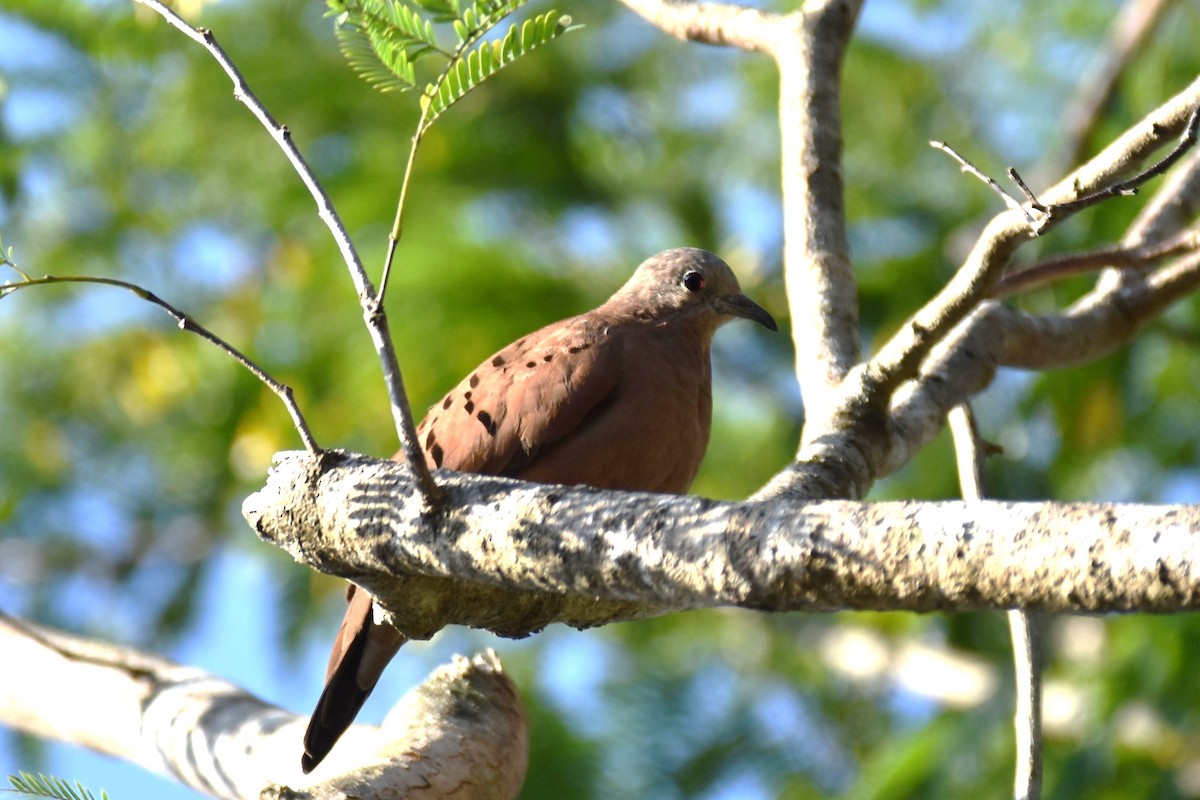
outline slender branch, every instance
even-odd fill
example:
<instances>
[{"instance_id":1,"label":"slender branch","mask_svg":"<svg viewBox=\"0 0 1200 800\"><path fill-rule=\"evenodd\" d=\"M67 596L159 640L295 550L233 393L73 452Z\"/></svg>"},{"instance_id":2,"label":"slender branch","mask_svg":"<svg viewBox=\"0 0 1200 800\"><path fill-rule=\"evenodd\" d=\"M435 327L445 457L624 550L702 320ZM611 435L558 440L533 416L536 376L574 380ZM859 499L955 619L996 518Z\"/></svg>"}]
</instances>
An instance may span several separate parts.
<instances>
[{"instance_id":1,"label":"slender branch","mask_svg":"<svg viewBox=\"0 0 1200 800\"><path fill-rule=\"evenodd\" d=\"M1038 800L1041 795L1042 763L1042 727L1041 700L1043 675L1039 632L1033 615L1020 610L1009 610L1007 614L1012 639L1016 694L1014 717L1016 748L1016 761L1014 777L1014 800ZM986 457L997 450L982 439L971 406L965 402L951 410L948 420L954 444L960 485L963 498L968 502L981 501L987 496L986 481Z\"/></svg>"},{"instance_id":2,"label":"slender branch","mask_svg":"<svg viewBox=\"0 0 1200 800\"><path fill-rule=\"evenodd\" d=\"M1128 130L1091 159L1041 194L1040 199L1046 205L1065 204L1117 182L1137 169L1138 165L1183 132L1196 108L1200 105L1200 76Z\"/></svg>"},{"instance_id":3,"label":"slender branch","mask_svg":"<svg viewBox=\"0 0 1200 800\"><path fill-rule=\"evenodd\" d=\"M330 231L348 269L356 289L370 336L380 360L394 421L405 458L417 477L416 485L427 507L437 507L441 495L425 463L384 310L377 301L374 288L332 202L292 140L288 128L279 125L253 93L245 79L210 31L193 27L159 0L133 0L157 12L172 26L207 50L227 74L234 85L234 97L251 111L281 148L317 204L319 216Z\"/></svg>"},{"instance_id":4,"label":"slender branch","mask_svg":"<svg viewBox=\"0 0 1200 800\"><path fill-rule=\"evenodd\" d=\"M112 278L92 276L44 276L38 279L25 276L20 282L0 284L0 299L20 289L42 285L74 283L108 285L128 290L140 298L160 307L176 320L177 326L182 330L196 334L236 361L276 394L284 405L307 450L317 454L319 448L303 415L295 401L291 387L276 380L244 354L188 315L149 290L130 282Z\"/></svg>"},{"instance_id":5,"label":"slender branch","mask_svg":"<svg viewBox=\"0 0 1200 800\"><path fill-rule=\"evenodd\" d=\"M1161 187L1151 198L1137 216L1122 239L1123 245L1140 246L1167 239L1185 227L1200 214L1200 151L1196 151L1176 170L1168 176Z\"/></svg>"},{"instance_id":6,"label":"slender branch","mask_svg":"<svg viewBox=\"0 0 1200 800\"><path fill-rule=\"evenodd\" d=\"M1004 297L1073 275L1094 272L1107 268L1129 268L1146 269L1170 257L1196 251L1200 246L1200 224L1159 243L1137 247L1128 247L1118 244L1082 253L1068 254L1044 260L1006 275L994 288L992 297Z\"/></svg>"},{"instance_id":7,"label":"slender branch","mask_svg":"<svg viewBox=\"0 0 1200 800\"><path fill-rule=\"evenodd\" d=\"M403 228L403 215L409 187L419 145L428 128L426 121L428 115L429 103L423 103L421 113L412 137L410 150L401 184L393 225L389 234L378 299L378 305L382 307L389 283L395 253Z\"/></svg>"},{"instance_id":8,"label":"slender branch","mask_svg":"<svg viewBox=\"0 0 1200 800\"><path fill-rule=\"evenodd\" d=\"M1022 214L1030 225L1036 224L1036 219L1024 205L1005 190L993 179L981 171L971 162L946 143L938 140L932 140L928 143L934 148L946 153L958 163L962 172L973 176L983 182L1001 198L1009 209ZM1016 173L1010 170L1010 175L1034 208L1041 211L1040 205L1033 206L1034 199L1026 184Z\"/></svg>"},{"instance_id":9,"label":"slender branch","mask_svg":"<svg viewBox=\"0 0 1200 800\"><path fill-rule=\"evenodd\" d=\"M462 40L453 52L442 52L451 62L450 66L439 74L435 82L424 90L421 105L421 112L412 136L410 149L401 183L397 206L392 227L389 233L377 304L382 307L389 283L396 249L403 230L403 215L416 157L421 141L432 123L428 121L432 102L451 73L454 60L459 58L475 44L487 29L481 28Z\"/></svg>"}]
</instances>

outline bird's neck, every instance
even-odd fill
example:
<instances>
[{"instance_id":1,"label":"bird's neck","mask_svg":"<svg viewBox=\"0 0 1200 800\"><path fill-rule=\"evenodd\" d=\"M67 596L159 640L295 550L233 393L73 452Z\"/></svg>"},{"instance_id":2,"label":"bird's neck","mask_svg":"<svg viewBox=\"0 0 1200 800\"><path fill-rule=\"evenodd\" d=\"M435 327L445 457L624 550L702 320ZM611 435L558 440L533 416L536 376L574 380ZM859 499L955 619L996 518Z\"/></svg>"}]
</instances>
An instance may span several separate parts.
<instances>
[{"instance_id":1,"label":"bird's neck","mask_svg":"<svg viewBox=\"0 0 1200 800\"><path fill-rule=\"evenodd\" d=\"M657 308L653 306L638 306L614 297L593 312L595 317L604 319L607 324L621 326L642 326L659 329L674 336L687 338L692 341L706 353L719 324L714 315L703 313L694 313L700 309Z\"/></svg>"}]
</instances>

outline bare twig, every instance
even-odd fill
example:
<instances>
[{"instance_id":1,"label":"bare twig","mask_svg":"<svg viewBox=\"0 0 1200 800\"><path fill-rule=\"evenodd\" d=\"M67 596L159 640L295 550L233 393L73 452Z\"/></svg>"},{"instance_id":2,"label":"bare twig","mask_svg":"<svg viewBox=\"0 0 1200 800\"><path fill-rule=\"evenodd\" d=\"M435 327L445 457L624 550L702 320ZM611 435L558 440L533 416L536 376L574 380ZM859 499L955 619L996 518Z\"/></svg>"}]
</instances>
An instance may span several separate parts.
<instances>
[{"instance_id":1,"label":"bare twig","mask_svg":"<svg viewBox=\"0 0 1200 800\"><path fill-rule=\"evenodd\" d=\"M1030 225L1034 233L1040 235L1057 217L1069 216L1113 197L1134 195L1144 183L1168 170L1195 144L1200 126L1200 105L1191 114L1178 143L1168 154L1150 167L1129 178L1071 200L1052 205L1042 204L1014 167L1009 167L1007 173L1026 197L1027 203L1023 204L1016 200L993 179L982 172L943 141L931 141L930 145L950 155L959 163L963 172L970 174L984 182L1002 198L1009 209L1021 213ZM1041 213L1036 217L1031 213L1031 209Z\"/></svg>"},{"instance_id":2,"label":"bare twig","mask_svg":"<svg viewBox=\"0 0 1200 800\"><path fill-rule=\"evenodd\" d=\"M42 285L73 283L108 285L128 290L140 298L160 307L175 319L178 327L201 337L235 360L275 393L284 404L307 450L315 454L320 450L307 423L294 399L291 387L277 381L253 361L234 347L183 312L154 293L128 281L98 276L46 276L39 278L31 278L23 274L23 279L18 282L0 284L0 299L20 289Z\"/></svg>"},{"instance_id":3,"label":"bare twig","mask_svg":"<svg viewBox=\"0 0 1200 800\"><path fill-rule=\"evenodd\" d=\"M207 50L227 74L234 85L234 98L245 105L267 130L283 151L316 202L319 216L331 232L354 283L369 333L380 360L396 427L405 458L417 477L416 485L427 507L437 507L441 494L425 464L385 313L377 299L375 290L341 220L327 194L292 141L289 130L277 122L251 91L249 85L210 31L193 27L159 0L133 0L154 10L172 26Z\"/></svg>"},{"instance_id":4,"label":"bare twig","mask_svg":"<svg viewBox=\"0 0 1200 800\"><path fill-rule=\"evenodd\" d=\"M1016 762L1014 778L1014 800L1037 800L1041 795L1042 763L1042 723L1041 708L1042 666L1038 628L1032 614L1019 610L1009 610L1007 614L1012 638L1016 694L1014 717L1016 740ZM970 405L965 402L951 410L948 420L954 444L961 492L965 501L981 501L987 496L986 481L986 457L997 450L982 439Z\"/></svg>"},{"instance_id":5,"label":"bare twig","mask_svg":"<svg viewBox=\"0 0 1200 800\"><path fill-rule=\"evenodd\" d=\"M1008 208L1022 214L1030 225L1036 224L1036 220L1031 211L1000 186L995 180L981 171L971 162L946 143L938 140L930 140L929 145L946 153L959 163L961 171L971 175L983 182L1002 198ZM1030 204L1031 209L1040 211L1044 210L1035 200L1025 184L1019 178L1014 171L1010 170L1010 175L1022 190Z\"/></svg>"},{"instance_id":6,"label":"bare twig","mask_svg":"<svg viewBox=\"0 0 1200 800\"><path fill-rule=\"evenodd\" d=\"M1162 185L1141 210L1122 239L1122 243L1131 246L1142 246L1167 239L1191 223L1200 213L1200 151L1194 151L1184 162L1165 179Z\"/></svg>"},{"instance_id":7,"label":"bare twig","mask_svg":"<svg viewBox=\"0 0 1200 800\"><path fill-rule=\"evenodd\" d=\"M1057 183L1040 194L1040 200L1047 206L1067 203L1116 183L1136 171L1139 165L1169 142L1182 134L1195 110L1200 104L1200 76L1128 130L1100 152Z\"/></svg>"},{"instance_id":8,"label":"bare twig","mask_svg":"<svg viewBox=\"0 0 1200 800\"><path fill-rule=\"evenodd\" d=\"M1044 207L1039 203L1034 193L1015 168L1010 167L1007 171L1007 175L1021 191L1027 202L1034 209L1040 211L1045 211Z\"/></svg>"}]
</instances>

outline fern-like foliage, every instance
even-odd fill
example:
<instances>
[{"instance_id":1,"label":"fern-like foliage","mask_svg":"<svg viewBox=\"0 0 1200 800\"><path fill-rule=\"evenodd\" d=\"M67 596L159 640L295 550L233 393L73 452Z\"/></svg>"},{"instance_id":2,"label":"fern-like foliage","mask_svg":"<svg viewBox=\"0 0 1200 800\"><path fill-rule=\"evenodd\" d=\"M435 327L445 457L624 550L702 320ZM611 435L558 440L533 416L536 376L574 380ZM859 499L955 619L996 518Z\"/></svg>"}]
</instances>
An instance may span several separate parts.
<instances>
[{"instance_id":1,"label":"fern-like foliage","mask_svg":"<svg viewBox=\"0 0 1200 800\"><path fill-rule=\"evenodd\" d=\"M558 11L552 10L518 24L512 24L504 36L499 39L479 42L479 35L453 60L437 82L429 84L421 102L428 104L426 124L430 124L459 100L486 80L521 57L572 29L570 16L559 16Z\"/></svg>"},{"instance_id":2,"label":"fern-like foliage","mask_svg":"<svg viewBox=\"0 0 1200 800\"><path fill-rule=\"evenodd\" d=\"M55 798L57 800L97 800L94 794L77 781L73 785L60 778L39 773L35 775L23 771L16 775L8 775L9 783L13 786L16 792L35 797ZM107 793L102 790L100 796L101 800L109 800Z\"/></svg>"},{"instance_id":3,"label":"fern-like foliage","mask_svg":"<svg viewBox=\"0 0 1200 800\"><path fill-rule=\"evenodd\" d=\"M552 10L511 26L502 37L486 38L501 22L525 5L529 0L327 0L330 14L338 19L337 35L341 47L351 66L366 80L381 91L404 91L421 87L416 74L417 61L431 55L440 56L444 63L434 79L422 87L423 130L464 96L507 65L572 29L570 18ZM452 47L440 46L435 26L449 25L456 40Z\"/></svg>"},{"instance_id":4,"label":"fern-like foliage","mask_svg":"<svg viewBox=\"0 0 1200 800\"><path fill-rule=\"evenodd\" d=\"M351 65L364 79L382 91L407 90L416 87L415 62L430 53L440 53L449 59L453 54L440 50L436 40L432 22L407 5L391 0L330 0L328 7L338 20L336 34L343 53ZM435 0L423 0L431 4Z\"/></svg>"}]
</instances>

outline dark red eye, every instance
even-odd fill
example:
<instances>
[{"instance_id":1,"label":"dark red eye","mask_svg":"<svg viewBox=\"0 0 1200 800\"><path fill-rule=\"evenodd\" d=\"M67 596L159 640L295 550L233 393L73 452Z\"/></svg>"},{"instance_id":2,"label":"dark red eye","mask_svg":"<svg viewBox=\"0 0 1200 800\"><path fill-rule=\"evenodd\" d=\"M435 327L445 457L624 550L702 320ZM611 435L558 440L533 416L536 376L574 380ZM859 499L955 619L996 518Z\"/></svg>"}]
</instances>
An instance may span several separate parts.
<instances>
[{"instance_id":1,"label":"dark red eye","mask_svg":"<svg viewBox=\"0 0 1200 800\"><path fill-rule=\"evenodd\" d=\"M697 292L704 288L705 284L705 280L702 274L696 271L689 271L683 277L682 283L689 292Z\"/></svg>"}]
</instances>

